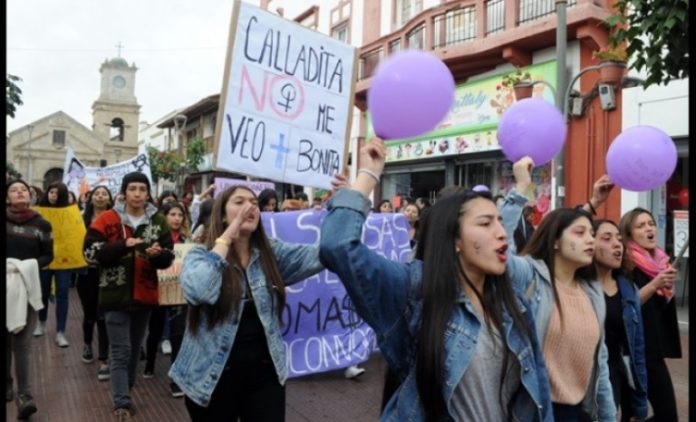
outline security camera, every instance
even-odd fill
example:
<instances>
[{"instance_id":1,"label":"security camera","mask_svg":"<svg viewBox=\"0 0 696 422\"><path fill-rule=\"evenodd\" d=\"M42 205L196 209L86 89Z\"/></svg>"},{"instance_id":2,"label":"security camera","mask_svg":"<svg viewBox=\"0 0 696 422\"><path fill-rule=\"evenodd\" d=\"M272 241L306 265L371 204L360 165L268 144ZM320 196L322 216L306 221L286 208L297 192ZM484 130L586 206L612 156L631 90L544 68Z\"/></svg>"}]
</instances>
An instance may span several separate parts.
<instances>
[{"instance_id":1,"label":"security camera","mask_svg":"<svg viewBox=\"0 0 696 422\"><path fill-rule=\"evenodd\" d=\"M616 108L616 103L615 99L614 86L609 84L604 84L600 83L598 86L599 95L602 109L605 110L612 110Z\"/></svg>"}]
</instances>

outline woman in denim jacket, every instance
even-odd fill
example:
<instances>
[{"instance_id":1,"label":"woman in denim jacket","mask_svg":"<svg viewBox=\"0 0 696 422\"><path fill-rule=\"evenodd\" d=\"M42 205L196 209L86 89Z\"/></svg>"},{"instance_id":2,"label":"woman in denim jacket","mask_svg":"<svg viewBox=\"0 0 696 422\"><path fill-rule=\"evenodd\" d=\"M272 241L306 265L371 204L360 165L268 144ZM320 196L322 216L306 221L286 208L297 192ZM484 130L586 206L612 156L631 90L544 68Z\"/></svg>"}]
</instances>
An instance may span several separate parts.
<instances>
[{"instance_id":1,"label":"woman in denim jacket","mask_svg":"<svg viewBox=\"0 0 696 422\"><path fill-rule=\"evenodd\" d=\"M256 195L244 186L232 186L215 200L209 221L205 246L196 246L185 257L180 277L185 298L189 305L188 322L179 353L168 374L185 394L186 406L193 421L212 421L261 420L284 421L285 403L285 383L287 376L285 347L281 336L280 321L285 302L285 286L302 280L322 270L318 257L318 247L309 245L289 245L267 237L261 222Z\"/></svg>"},{"instance_id":2,"label":"woman in denim jacket","mask_svg":"<svg viewBox=\"0 0 696 422\"><path fill-rule=\"evenodd\" d=\"M621 422L636 422L644 420L648 414L647 380L644 337L639 296L639 291L635 285L620 274L624 258L624 249L619 229L613 221L601 219L593 222L596 241L595 266L604 291L607 313L605 325L609 369L615 404L622 409Z\"/></svg>"},{"instance_id":3,"label":"woman in denim jacket","mask_svg":"<svg viewBox=\"0 0 696 422\"><path fill-rule=\"evenodd\" d=\"M549 377L555 419L561 421L616 421L616 412L609 376L606 347L604 343L604 324L606 309L602 288L593 265L594 243L591 214L582 209L559 208L546 215L519 257L511 252L508 256L507 270L516 289L525 294L533 314ZM531 167L513 165L513 173L518 183L506 196L500 208L507 234L511 238L528 198L519 193L527 191L528 183L519 184L520 180L531 180ZM613 184L604 176L594 184L592 202L593 208L605 201Z\"/></svg>"},{"instance_id":4,"label":"woman in denim jacket","mask_svg":"<svg viewBox=\"0 0 696 422\"><path fill-rule=\"evenodd\" d=\"M384 166L385 150L381 140L373 140L361 150L360 162L362 167L352 189L341 189L329 202L329 214L324 218L320 245L322 263L339 275L359 314L376 332L380 348L391 369L399 376L400 386L391 397L380 418L385 421L487 420L552 421L548 381L530 314L523 300L515 294L505 275L507 241L496 207L489 194L466 192L446 197L432 207L423 234L423 258L405 264L388 260L369 250L360 240L364 222L371 205L366 197L374 187Z\"/></svg>"}]
</instances>

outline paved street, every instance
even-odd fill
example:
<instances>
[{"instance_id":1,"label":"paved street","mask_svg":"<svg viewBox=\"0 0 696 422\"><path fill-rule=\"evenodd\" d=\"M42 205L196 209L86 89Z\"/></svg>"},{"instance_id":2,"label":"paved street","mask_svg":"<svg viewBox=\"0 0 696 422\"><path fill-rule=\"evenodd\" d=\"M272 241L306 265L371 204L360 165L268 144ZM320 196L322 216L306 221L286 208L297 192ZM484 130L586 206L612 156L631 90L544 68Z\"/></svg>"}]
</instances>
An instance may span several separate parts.
<instances>
[{"instance_id":1,"label":"paved street","mask_svg":"<svg viewBox=\"0 0 696 422\"><path fill-rule=\"evenodd\" d=\"M71 346L65 349L58 348L53 341L55 334L54 306L49 307L48 335L34 339L36 347L33 357L33 382L36 400L39 410L30 420L35 421L68 422L88 422L113 420L109 382L99 382L96 377L97 363L85 365L81 360L81 325L82 311L75 288L70 291L70 309L67 336ZM380 355L376 353L364 366L368 371L357 380L346 380L340 371L305 377L289 382L287 388L287 422L316 421L373 421L378 419L383 375L386 366ZM168 356L159 355L154 379L139 378L132 393L138 410L136 420L149 421L188 421L183 400L170 397L166 373L170 362ZM682 340L685 355L683 359L667 361L673 378L678 401L680 420L687 421L689 416L688 399L688 333L683 329ZM7 420L16 420L16 407L11 402L6 408Z\"/></svg>"}]
</instances>

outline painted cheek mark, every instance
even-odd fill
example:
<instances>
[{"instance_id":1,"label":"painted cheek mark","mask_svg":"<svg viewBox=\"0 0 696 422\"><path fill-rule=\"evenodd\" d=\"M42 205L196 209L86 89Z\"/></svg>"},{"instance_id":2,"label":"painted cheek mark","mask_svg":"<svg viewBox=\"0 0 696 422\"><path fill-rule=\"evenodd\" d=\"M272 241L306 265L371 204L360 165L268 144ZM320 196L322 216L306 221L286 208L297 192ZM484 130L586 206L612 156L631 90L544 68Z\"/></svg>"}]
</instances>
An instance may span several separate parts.
<instances>
[{"instance_id":1,"label":"painted cheek mark","mask_svg":"<svg viewBox=\"0 0 696 422\"><path fill-rule=\"evenodd\" d=\"M480 252L481 246L479 242L474 241L473 244L473 246L476 252L476 254L479 254Z\"/></svg>"},{"instance_id":2,"label":"painted cheek mark","mask_svg":"<svg viewBox=\"0 0 696 422\"><path fill-rule=\"evenodd\" d=\"M570 247L572 251L576 251L576 244L574 242L570 242Z\"/></svg>"}]
</instances>

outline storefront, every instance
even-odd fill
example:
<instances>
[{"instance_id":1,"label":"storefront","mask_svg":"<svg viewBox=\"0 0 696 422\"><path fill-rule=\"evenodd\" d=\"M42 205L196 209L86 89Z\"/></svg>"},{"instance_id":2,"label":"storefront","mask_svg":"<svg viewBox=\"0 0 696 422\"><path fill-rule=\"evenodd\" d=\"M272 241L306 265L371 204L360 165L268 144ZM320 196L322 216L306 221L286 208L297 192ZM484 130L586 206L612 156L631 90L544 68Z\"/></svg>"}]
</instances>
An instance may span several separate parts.
<instances>
[{"instance_id":1,"label":"storefront","mask_svg":"<svg viewBox=\"0 0 696 422\"><path fill-rule=\"evenodd\" d=\"M493 194L505 194L513 186L512 165L503 155L497 140L496 131L499 120L503 113L516 99L511 87L501 86L503 73L457 86L452 110L434 131L416 138L386 141L387 157L378 199L391 199L397 207L403 197L424 197L433 200L440 189L449 185L457 185L469 188L481 184L488 186ZM533 174L534 183L528 194L532 205L537 209L539 217L549 210L551 190L551 178L550 163L536 168ZM549 61L520 69L530 73L533 80L543 80L555 86L556 61ZM536 84L532 96L554 103L554 93L543 84ZM373 130L368 116L366 139L373 137Z\"/></svg>"}]
</instances>

